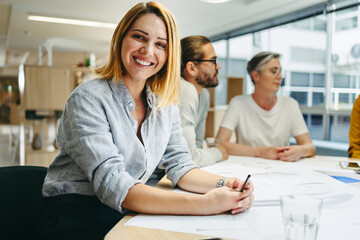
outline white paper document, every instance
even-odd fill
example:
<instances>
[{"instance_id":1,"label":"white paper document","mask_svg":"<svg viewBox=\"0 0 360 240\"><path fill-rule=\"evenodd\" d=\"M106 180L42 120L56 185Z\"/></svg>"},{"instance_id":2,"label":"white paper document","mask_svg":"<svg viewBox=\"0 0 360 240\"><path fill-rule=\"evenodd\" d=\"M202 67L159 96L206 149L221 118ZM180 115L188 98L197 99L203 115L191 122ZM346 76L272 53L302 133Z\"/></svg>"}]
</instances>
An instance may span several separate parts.
<instances>
[{"instance_id":1,"label":"white paper document","mask_svg":"<svg viewBox=\"0 0 360 240\"><path fill-rule=\"evenodd\" d=\"M176 216L139 214L128 221L126 225L205 235L222 238L241 239L280 240L285 238L281 214L279 197L284 194L300 194L311 195L323 200L323 205L317 240L341 239L354 240L360 237L360 189L344 183L326 175L310 169L311 163L304 163L304 161L311 161L311 159L304 160L297 163L266 160L257 158L241 157L231 157L229 160L202 168L207 171L229 177L237 177L244 180L248 174L252 174L251 181L255 188L254 192L255 200L253 206L248 210L242 213L234 215L228 214L223 214L211 216ZM174 191L182 192L178 188Z\"/></svg>"}]
</instances>

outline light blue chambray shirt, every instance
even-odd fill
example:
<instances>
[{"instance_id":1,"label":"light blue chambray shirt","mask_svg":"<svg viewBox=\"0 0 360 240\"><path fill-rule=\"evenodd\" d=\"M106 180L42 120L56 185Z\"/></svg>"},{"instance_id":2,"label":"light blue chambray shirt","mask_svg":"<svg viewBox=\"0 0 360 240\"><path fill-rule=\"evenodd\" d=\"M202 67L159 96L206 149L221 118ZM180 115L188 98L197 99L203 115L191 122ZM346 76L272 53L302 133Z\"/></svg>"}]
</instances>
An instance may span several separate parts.
<instances>
[{"instance_id":1,"label":"light blue chambray shirt","mask_svg":"<svg viewBox=\"0 0 360 240\"><path fill-rule=\"evenodd\" d=\"M95 195L105 204L123 213L121 205L131 187L138 183L145 183L157 166L165 171L170 179L175 186L179 179L187 172L196 167L192 160L185 140L182 136L181 124L178 107L174 105L168 106L158 111L153 111L157 97L147 87L146 92L148 106L147 115L141 127L142 144L136 134L138 122L130 116L135 106L134 101L123 82L118 83L100 79L96 79L82 84L74 90L67 102L63 115L60 120L58 131L57 142L60 148L60 153L49 167L43 187L43 195L46 197L73 193L85 195Z\"/></svg>"}]
</instances>

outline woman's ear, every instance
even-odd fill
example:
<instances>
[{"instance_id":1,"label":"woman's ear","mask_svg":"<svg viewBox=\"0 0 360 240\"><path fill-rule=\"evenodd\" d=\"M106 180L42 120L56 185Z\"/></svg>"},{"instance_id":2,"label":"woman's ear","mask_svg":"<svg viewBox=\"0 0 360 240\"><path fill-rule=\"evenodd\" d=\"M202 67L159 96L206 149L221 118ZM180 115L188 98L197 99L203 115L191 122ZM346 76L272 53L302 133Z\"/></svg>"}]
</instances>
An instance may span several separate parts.
<instances>
[{"instance_id":1,"label":"woman's ear","mask_svg":"<svg viewBox=\"0 0 360 240\"><path fill-rule=\"evenodd\" d=\"M254 82L257 82L259 80L260 76L259 72L257 71L252 71L251 76Z\"/></svg>"}]
</instances>

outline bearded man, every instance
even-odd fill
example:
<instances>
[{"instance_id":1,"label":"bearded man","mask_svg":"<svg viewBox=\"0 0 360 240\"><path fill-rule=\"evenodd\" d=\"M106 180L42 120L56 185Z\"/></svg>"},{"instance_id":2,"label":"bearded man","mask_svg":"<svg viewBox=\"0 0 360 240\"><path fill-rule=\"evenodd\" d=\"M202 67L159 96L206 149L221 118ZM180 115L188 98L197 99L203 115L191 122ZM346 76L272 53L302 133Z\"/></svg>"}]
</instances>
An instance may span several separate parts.
<instances>
[{"instance_id":1,"label":"bearded man","mask_svg":"<svg viewBox=\"0 0 360 240\"><path fill-rule=\"evenodd\" d=\"M205 132L205 127L206 119L210 104L210 95L206 88L218 86L218 71L221 67L217 60L217 56L209 38L202 36L189 36L181 40L182 57L181 68L181 81L180 103L179 107L183 131L183 135L187 142L193 161L200 167L210 165L228 158L227 152L224 146L220 145L209 148L203 148Z\"/></svg>"}]
</instances>

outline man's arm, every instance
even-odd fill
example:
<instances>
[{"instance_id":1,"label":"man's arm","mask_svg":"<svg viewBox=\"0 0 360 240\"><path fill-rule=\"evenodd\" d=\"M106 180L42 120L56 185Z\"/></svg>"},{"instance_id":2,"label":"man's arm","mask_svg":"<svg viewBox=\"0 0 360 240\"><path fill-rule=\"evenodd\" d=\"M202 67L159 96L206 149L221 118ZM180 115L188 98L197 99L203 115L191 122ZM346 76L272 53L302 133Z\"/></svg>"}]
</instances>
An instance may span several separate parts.
<instances>
[{"instance_id":1,"label":"man's arm","mask_svg":"<svg viewBox=\"0 0 360 240\"><path fill-rule=\"evenodd\" d=\"M199 96L195 88L187 87L186 82L182 87L180 102L180 107L179 105L181 120L182 121L183 135L187 142L193 161L200 167L210 165L220 161L227 158L226 150L217 148L206 148L206 149L198 147L195 140L201 141L200 138L202 136L197 136L197 134L204 136L207 111L208 108L206 104L209 104L206 99L206 97L202 100L200 105L199 102ZM196 118L200 111L202 112L200 118L202 119L197 122ZM199 109L199 105L202 107L205 109ZM203 128L201 131L198 129Z\"/></svg>"}]
</instances>

